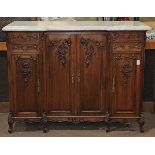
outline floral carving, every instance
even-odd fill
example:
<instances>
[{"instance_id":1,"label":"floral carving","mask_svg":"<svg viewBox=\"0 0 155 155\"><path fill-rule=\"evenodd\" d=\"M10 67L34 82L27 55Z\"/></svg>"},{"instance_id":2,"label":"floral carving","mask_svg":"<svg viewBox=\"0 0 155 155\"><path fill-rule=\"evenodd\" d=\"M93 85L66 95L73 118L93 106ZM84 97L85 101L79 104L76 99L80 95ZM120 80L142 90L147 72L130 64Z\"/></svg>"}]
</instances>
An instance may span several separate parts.
<instances>
[{"instance_id":1,"label":"floral carving","mask_svg":"<svg viewBox=\"0 0 155 155\"><path fill-rule=\"evenodd\" d=\"M128 83L128 79L133 70L133 63L132 66L129 62L129 60L124 60L122 64L122 70L121 71L123 75L124 80L124 84L127 85Z\"/></svg>"},{"instance_id":2,"label":"floral carving","mask_svg":"<svg viewBox=\"0 0 155 155\"><path fill-rule=\"evenodd\" d=\"M56 49L56 52L58 60L60 63L60 64L65 65L67 61L66 56L66 55L68 51L69 46L71 46L71 40L69 37L68 39L60 40L53 40L49 42L49 47L48 45L49 49Z\"/></svg>"},{"instance_id":3,"label":"floral carving","mask_svg":"<svg viewBox=\"0 0 155 155\"><path fill-rule=\"evenodd\" d=\"M93 55L95 55L94 46L97 46L99 48L103 48L104 47L104 43L101 41L93 41L95 40L81 38L80 43L83 48L85 51L85 62L86 66L90 66L88 65L91 64L93 61Z\"/></svg>"},{"instance_id":4,"label":"floral carving","mask_svg":"<svg viewBox=\"0 0 155 155\"><path fill-rule=\"evenodd\" d=\"M28 83L29 78L32 72L32 65L33 61L36 61L36 58L31 57L33 56L29 57L21 57L20 55L16 57L16 62L18 63L19 67L19 73L21 74L22 78L23 81L26 86Z\"/></svg>"},{"instance_id":5,"label":"floral carving","mask_svg":"<svg viewBox=\"0 0 155 155\"><path fill-rule=\"evenodd\" d=\"M134 54L130 56L123 56L120 54L116 54L115 59L116 60L122 60L122 67L120 71L123 76L123 80L124 78L123 82L126 87L128 83L128 79L133 71L134 66L135 62L135 61L137 58Z\"/></svg>"}]
</instances>

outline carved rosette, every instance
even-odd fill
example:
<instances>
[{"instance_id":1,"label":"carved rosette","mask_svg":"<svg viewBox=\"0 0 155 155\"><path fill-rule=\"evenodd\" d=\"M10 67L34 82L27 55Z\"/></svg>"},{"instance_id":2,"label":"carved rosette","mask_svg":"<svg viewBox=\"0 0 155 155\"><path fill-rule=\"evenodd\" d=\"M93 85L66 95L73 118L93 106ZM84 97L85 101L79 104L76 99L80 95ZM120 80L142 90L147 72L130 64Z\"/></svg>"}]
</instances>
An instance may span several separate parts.
<instances>
[{"instance_id":1,"label":"carved rosette","mask_svg":"<svg viewBox=\"0 0 155 155\"><path fill-rule=\"evenodd\" d=\"M101 41L96 41L94 40L81 38L80 41L80 43L83 48L85 52L85 63L88 68L89 64L92 64L93 60L93 55L95 55L94 46L98 47L99 48L103 48L104 47L104 43Z\"/></svg>"},{"instance_id":2,"label":"carved rosette","mask_svg":"<svg viewBox=\"0 0 155 155\"><path fill-rule=\"evenodd\" d=\"M31 76L32 70L32 64L35 60L36 62L36 58L32 57L33 56L27 57L23 57L19 55L16 57L16 63L18 64L19 68L19 73L21 74L22 78L22 80L25 86L29 85L28 84L29 77Z\"/></svg>"},{"instance_id":3,"label":"carved rosette","mask_svg":"<svg viewBox=\"0 0 155 155\"><path fill-rule=\"evenodd\" d=\"M132 73L134 69L135 61L137 58L134 54L130 56L123 56L120 54L116 54L115 58L115 62L117 60L122 60L122 66L120 71L122 75L124 80L123 79L123 83L126 87L128 84L128 80Z\"/></svg>"},{"instance_id":4,"label":"carved rosette","mask_svg":"<svg viewBox=\"0 0 155 155\"><path fill-rule=\"evenodd\" d=\"M53 40L49 42L49 44L48 48L51 49L56 49L56 52L58 60L60 63L60 64L64 66L67 62L66 54L68 53L68 49L71 45L71 38L67 38L69 39L59 40Z\"/></svg>"}]
</instances>

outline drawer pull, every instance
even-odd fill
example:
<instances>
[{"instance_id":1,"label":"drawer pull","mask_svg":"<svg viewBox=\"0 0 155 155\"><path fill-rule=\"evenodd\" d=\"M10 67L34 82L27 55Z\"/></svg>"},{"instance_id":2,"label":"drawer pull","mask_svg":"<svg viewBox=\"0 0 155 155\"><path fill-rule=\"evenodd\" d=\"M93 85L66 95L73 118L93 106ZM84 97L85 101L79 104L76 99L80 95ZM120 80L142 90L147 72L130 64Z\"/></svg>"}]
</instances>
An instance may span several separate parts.
<instances>
[{"instance_id":1,"label":"drawer pull","mask_svg":"<svg viewBox=\"0 0 155 155\"><path fill-rule=\"evenodd\" d=\"M37 82L37 91L39 94L40 90L40 79L38 79Z\"/></svg>"},{"instance_id":2,"label":"drawer pull","mask_svg":"<svg viewBox=\"0 0 155 155\"><path fill-rule=\"evenodd\" d=\"M80 71L79 73L78 71L77 76L78 83L80 83Z\"/></svg>"},{"instance_id":3,"label":"drawer pull","mask_svg":"<svg viewBox=\"0 0 155 155\"><path fill-rule=\"evenodd\" d=\"M74 83L74 79L75 75L73 72L71 78L72 79L72 83Z\"/></svg>"},{"instance_id":4,"label":"drawer pull","mask_svg":"<svg viewBox=\"0 0 155 155\"><path fill-rule=\"evenodd\" d=\"M115 77L113 75L112 84L112 91L114 94L115 90Z\"/></svg>"}]
</instances>

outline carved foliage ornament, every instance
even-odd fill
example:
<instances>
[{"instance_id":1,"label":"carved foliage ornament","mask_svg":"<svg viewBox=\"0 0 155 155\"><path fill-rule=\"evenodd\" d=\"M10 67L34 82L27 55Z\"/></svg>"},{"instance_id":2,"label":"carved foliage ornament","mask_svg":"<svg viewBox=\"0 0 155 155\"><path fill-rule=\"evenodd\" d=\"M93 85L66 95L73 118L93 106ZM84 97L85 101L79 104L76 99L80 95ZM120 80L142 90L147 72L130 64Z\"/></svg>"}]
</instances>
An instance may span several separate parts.
<instances>
[{"instance_id":1,"label":"carved foliage ornament","mask_svg":"<svg viewBox=\"0 0 155 155\"><path fill-rule=\"evenodd\" d=\"M93 61L93 55L95 55L94 46L98 47L99 48L103 48L104 47L104 43L101 41L93 41L95 40L81 38L80 43L83 48L85 51L85 62L86 66L90 66L88 65L91 64Z\"/></svg>"},{"instance_id":2,"label":"carved foliage ornament","mask_svg":"<svg viewBox=\"0 0 155 155\"><path fill-rule=\"evenodd\" d=\"M39 41L39 34L11 34L9 37L11 41L15 41L19 40L22 41L20 40L25 41L30 41L34 42Z\"/></svg>"},{"instance_id":3,"label":"carved foliage ornament","mask_svg":"<svg viewBox=\"0 0 155 155\"><path fill-rule=\"evenodd\" d=\"M21 57L20 55L16 57L16 62L18 63L19 69L19 73L20 73L22 77L22 81L23 81L25 86L29 85L28 84L29 77L31 76L32 70L32 64L35 60L36 62L36 58L32 57L33 56L27 57Z\"/></svg>"},{"instance_id":4,"label":"carved foliage ornament","mask_svg":"<svg viewBox=\"0 0 155 155\"><path fill-rule=\"evenodd\" d=\"M37 50L37 45L15 45L11 48L14 50L21 50L25 51L30 50Z\"/></svg>"},{"instance_id":5,"label":"carved foliage ornament","mask_svg":"<svg viewBox=\"0 0 155 155\"><path fill-rule=\"evenodd\" d=\"M133 33L121 33L123 34L119 33L114 33L113 36L113 41L117 41L121 39L120 38L131 40L138 40L143 37L142 36L141 34Z\"/></svg>"},{"instance_id":6,"label":"carved foliage ornament","mask_svg":"<svg viewBox=\"0 0 155 155\"><path fill-rule=\"evenodd\" d=\"M128 79L133 70L133 64L130 64L129 60L125 59L127 60L123 60L121 72L122 72L124 80L124 84L127 85L128 83Z\"/></svg>"},{"instance_id":7,"label":"carved foliage ornament","mask_svg":"<svg viewBox=\"0 0 155 155\"><path fill-rule=\"evenodd\" d=\"M71 45L71 38L67 38L69 39L59 40L53 40L49 42L49 44L48 48L51 49L56 49L56 52L58 60L60 63L61 64L64 66L66 63L67 62L66 55L68 51L68 49Z\"/></svg>"},{"instance_id":8,"label":"carved foliage ornament","mask_svg":"<svg viewBox=\"0 0 155 155\"><path fill-rule=\"evenodd\" d=\"M84 119L82 118L70 117L68 118L68 122L71 122L76 124L84 122Z\"/></svg>"},{"instance_id":9,"label":"carved foliage ornament","mask_svg":"<svg viewBox=\"0 0 155 155\"><path fill-rule=\"evenodd\" d=\"M133 71L134 69L135 60L138 58L133 54L132 56L128 56L127 58L127 56L123 56L120 54L119 54L115 56L115 60L122 60L122 67L120 71L123 76L123 80L124 78L123 82L126 87L128 84L128 79Z\"/></svg>"},{"instance_id":10,"label":"carved foliage ornament","mask_svg":"<svg viewBox=\"0 0 155 155\"><path fill-rule=\"evenodd\" d=\"M127 50L133 51L131 50L136 51L141 51L142 47L142 44L140 43L114 43L113 46L113 51L127 51L125 50L129 51Z\"/></svg>"}]
</instances>

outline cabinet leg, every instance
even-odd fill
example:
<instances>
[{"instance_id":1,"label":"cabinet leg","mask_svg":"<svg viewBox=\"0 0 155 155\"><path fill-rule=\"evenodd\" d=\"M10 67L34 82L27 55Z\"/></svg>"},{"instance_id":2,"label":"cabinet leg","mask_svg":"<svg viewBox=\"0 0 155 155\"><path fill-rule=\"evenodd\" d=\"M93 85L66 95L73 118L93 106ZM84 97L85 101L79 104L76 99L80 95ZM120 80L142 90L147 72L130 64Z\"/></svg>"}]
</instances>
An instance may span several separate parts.
<instances>
[{"instance_id":1,"label":"cabinet leg","mask_svg":"<svg viewBox=\"0 0 155 155\"><path fill-rule=\"evenodd\" d=\"M47 131L47 120L46 113L43 113L42 116L41 120L42 128L43 132L46 133Z\"/></svg>"},{"instance_id":2,"label":"cabinet leg","mask_svg":"<svg viewBox=\"0 0 155 155\"><path fill-rule=\"evenodd\" d=\"M142 112L140 115L139 124L140 132L144 132L144 125L145 123L144 118L144 114Z\"/></svg>"},{"instance_id":3,"label":"cabinet leg","mask_svg":"<svg viewBox=\"0 0 155 155\"><path fill-rule=\"evenodd\" d=\"M110 130L110 124L109 113L107 111L105 120L106 126L106 132L109 132Z\"/></svg>"},{"instance_id":4,"label":"cabinet leg","mask_svg":"<svg viewBox=\"0 0 155 155\"><path fill-rule=\"evenodd\" d=\"M9 127L8 132L11 133L13 132L13 126L14 122L13 118L13 114L10 112L8 116L8 123Z\"/></svg>"}]
</instances>

